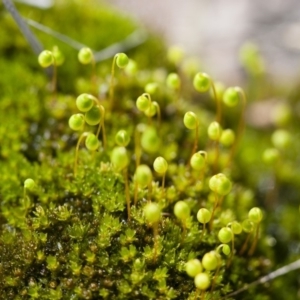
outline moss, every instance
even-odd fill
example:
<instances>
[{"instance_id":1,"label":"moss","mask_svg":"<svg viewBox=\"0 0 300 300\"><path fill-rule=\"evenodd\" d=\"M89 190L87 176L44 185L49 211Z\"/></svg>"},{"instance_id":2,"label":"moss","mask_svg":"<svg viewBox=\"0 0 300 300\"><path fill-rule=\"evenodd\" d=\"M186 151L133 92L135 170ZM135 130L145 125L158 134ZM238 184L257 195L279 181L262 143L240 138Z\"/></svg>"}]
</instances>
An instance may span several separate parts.
<instances>
[{"instance_id":1,"label":"moss","mask_svg":"<svg viewBox=\"0 0 300 300\"><path fill-rule=\"evenodd\" d=\"M12 40L8 37L16 32L15 24L4 14L4 24L0 31L5 32L1 45L0 71L6 76L0 76L1 97L0 102L0 152L1 174L0 197L1 204L0 223L0 294L5 299L194 299L197 292L193 280L185 273L185 263L191 259L202 259L206 253L220 249L219 230L238 220L245 228L228 243L231 249L229 256L223 254L217 255L219 263L217 270L208 271L213 287L207 290L205 299L219 299L266 274L291 259L296 259L299 245L299 211L294 209L299 195L299 169L294 163L298 142L280 154L279 165L263 166L261 155L264 149L271 146L270 131L264 133L252 128L246 130L233 163L228 167L230 149L208 141L207 128L214 119L215 111L208 96L195 93L192 85L193 79L182 71L180 64L176 66L167 61L166 51L160 55L158 70L151 60L164 48L155 38L129 53L129 57L136 60L139 69L135 75L116 71L115 106L113 112L109 112L108 97L111 60L97 65L98 85L104 87L101 102L107 110L105 121L107 145L92 153L80 146L77 175L73 173L75 148L79 135L68 128L68 118L78 112L75 103L79 91L91 93L90 73L77 63L76 51L62 47L68 61L59 69L58 92L56 97L46 88L47 80L23 40ZM99 49L126 37L137 25L106 8L59 3L49 11L30 10L31 17L57 30L59 23L74 39L80 39L90 46ZM297 284L291 275L275 281L273 287L263 286L247 290L242 299L295 299ZM189 165L195 135L186 129L183 123L184 114L191 109L199 119L198 149L204 149L207 153L204 170L193 170ZM127 171L117 171L111 163L110 155L115 145L115 135L123 128L131 138L127 148L129 163ZM150 97L160 105L161 121L146 116L135 108L135 101L149 83L156 83L157 87ZM139 151L142 163L152 168L154 178L150 185L142 188L136 185L134 176ZM210 190L209 181L212 176L220 172L224 173L229 183L225 198ZM264 218L261 223L253 224L255 230L249 234L243 223L250 209L256 206L264 208ZM144 209L150 198L162 211L161 221L152 225L145 220ZM165 84L168 73L175 71L180 74L182 81L180 96ZM164 186L162 176L154 172L153 163L159 155L169 163ZM239 111L231 112L224 109L222 126L236 129ZM198 222L197 213L202 206L213 212L212 220L205 225ZM188 205L189 213L179 220L174 216L174 206L179 200ZM24 191L23 182L31 177L37 185L35 189ZM79 17L87 24L74 32L73 28ZM277 190L271 189L264 180L276 180ZM41 37L50 49L54 42L50 37ZM296 118L293 114L288 131L297 134L293 128ZM258 242L253 255L249 255L249 248ZM130 213L126 202L127 194L131 198ZM103 29L95 39L95 29L99 27ZM28 10L20 5L22 13L29 16ZM287 295L283 286L290 288L292 292ZM89 126L84 130L93 131L93 127ZM52 14L59 16L54 21ZM136 196L137 204L132 205Z\"/></svg>"}]
</instances>

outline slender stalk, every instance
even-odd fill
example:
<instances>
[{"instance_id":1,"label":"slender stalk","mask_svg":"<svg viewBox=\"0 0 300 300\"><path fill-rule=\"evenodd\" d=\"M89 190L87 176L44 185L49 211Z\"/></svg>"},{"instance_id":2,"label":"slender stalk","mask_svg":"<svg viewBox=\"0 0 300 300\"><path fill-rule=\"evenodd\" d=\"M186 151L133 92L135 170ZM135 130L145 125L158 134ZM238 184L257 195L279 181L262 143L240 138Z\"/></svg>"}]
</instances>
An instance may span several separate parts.
<instances>
[{"instance_id":1,"label":"slender stalk","mask_svg":"<svg viewBox=\"0 0 300 300\"><path fill-rule=\"evenodd\" d=\"M238 126L237 132L237 136L233 144L230 152L228 161L227 166L231 166L230 165L236 152L237 147L242 137L244 131L245 123L244 119L246 103L247 103L247 98L244 92L241 88L237 87L236 88L241 95L243 104Z\"/></svg>"},{"instance_id":2,"label":"slender stalk","mask_svg":"<svg viewBox=\"0 0 300 300\"><path fill-rule=\"evenodd\" d=\"M240 256L243 255L247 248L248 243L250 238L252 234L252 232L249 232L245 240L245 241L242 246L239 253Z\"/></svg>"},{"instance_id":3,"label":"slender stalk","mask_svg":"<svg viewBox=\"0 0 300 300\"><path fill-rule=\"evenodd\" d=\"M183 229L181 237L181 243L182 245L184 241L186 236L186 220L184 220L186 219L182 220L182 225Z\"/></svg>"},{"instance_id":4,"label":"slender stalk","mask_svg":"<svg viewBox=\"0 0 300 300\"><path fill-rule=\"evenodd\" d=\"M166 173L164 173L162 179L162 195L164 198L165 194L165 179Z\"/></svg>"},{"instance_id":5,"label":"slender stalk","mask_svg":"<svg viewBox=\"0 0 300 300\"><path fill-rule=\"evenodd\" d=\"M106 147L106 134L104 122L104 115L101 122L102 122L102 132L103 146L105 150Z\"/></svg>"},{"instance_id":6,"label":"slender stalk","mask_svg":"<svg viewBox=\"0 0 300 300\"><path fill-rule=\"evenodd\" d=\"M154 223L156 224L153 224L153 228L154 244L154 257L153 259L155 264L157 259L158 245L158 223Z\"/></svg>"},{"instance_id":7,"label":"slender stalk","mask_svg":"<svg viewBox=\"0 0 300 300\"><path fill-rule=\"evenodd\" d=\"M52 53L53 63L53 73L51 87L53 94L54 99L58 98L57 97L57 67L55 58L53 54Z\"/></svg>"},{"instance_id":8,"label":"slender stalk","mask_svg":"<svg viewBox=\"0 0 300 300\"><path fill-rule=\"evenodd\" d=\"M114 79L115 63L117 58L116 54L113 59L112 67L111 72L111 77L109 93L109 104L110 112L113 108L114 100Z\"/></svg>"},{"instance_id":9,"label":"slender stalk","mask_svg":"<svg viewBox=\"0 0 300 300\"><path fill-rule=\"evenodd\" d=\"M220 258L218 253L218 264L216 272L214 276L213 277L212 283L211 286L211 293L213 293L215 284L216 282L216 280L218 276L220 271L221 263Z\"/></svg>"},{"instance_id":10,"label":"slender stalk","mask_svg":"<svg viewBox=\"0 0 300 300\"><path fill-rule=\"evenodd\" d=\"M194 144L192 150L192 154L191 156L197 151L198 145L199 129L199 125L197 125L195 129L195 137Z\"/></svg>"},{"instance_id":11,"label":"slender stalk","mask_svg":"<svg viewBox=\"0 0 300 300\"><path fill-rule=\"evenodd\" d=\"M230 257L229 259L226 267L229 268L232 262L235 250L234 247L234 234L232 231L232 247Z\"/></svg>"},{"instance_id":12,"label":"slender stalk","mask_svg":"<svg viewBox=\"0 0 300 300\"><path fill-rule=\"evenodd\" d=\"M212 212L211 219L209 225L211 231L213 228L213 223L215 211L218 206L219 198L217 194L215 192L215 204Z\"/></svg>"},{"instance_id":13,"label":"slender stalk","mask_svg":"<svg viewBox=\"0 0 300 300\"><path fill-rule=\"evenodd\" d=\"M98 126L98 127L96 134L97 139L98 138L101 130L102 124L102 119Z\"/></svg>"},{"instance_id":14,"label":"slender stalk","mask_svg":"<svg viewBox=\"0 0 300 300\"><path fill-rule=\"evenodd\" d=\"M213 84L213 80L211 80L211 85L214 97L216 102L217 108L216 121L220 124L221 124L222 116L222 107L220 99L218 98L214 83Z\"/></svg>"},{"instance_id":15,"label":"slender stalk","mask_svg":"<svg viewBox=\"0 0 300 300\"><path fill-rule=\"evenodd\" d=\"M93 93L97 96L97 84L96 67L96 62L93 54L92 53L92 58L91 62L92 66L92 71L91 80Z\"/></svg>"},{"instance_id":16,"label":"slender stalk","mask_svg":"<svg viewBox=\"0 0 300 300\"><path fill-rule=\"evenodd\" d=\"M200 241L202 241L204 235L206 230L206 223L203 223L203 229L201 234L201 238Z\"/></svg>"},{"instance_id":17,"label":"slender stalk","mask_svg":"<svg viewBox=\"0 0 300 300\"><path fill-rule=\"evenodd\" d=\"M157 115L158 127L160 126L161 120L161 112L159 104L155 101L152 102L152 103L156 108Z\"/></svg>"},{"instance_id":18,"label":"slender stalk","mask_svg":"<svg viewBox=\"0 0 300 300\"><path fill-rule=\"evenodd\" d=\"M215 155L214 168L214 172L217 173L218 173L218 169L219 155L219 140L215 141Z\"/></svg>"},{"instance_id":19,"label":"slender stalk","mask_svg":"<svg viewBox=\"0 0 300 300\"><path fill-rule=\"evenodd\" d=\"M202 290L201 296L201 300L205 300L205 290Z\"/></svg>"},{"instance_id":20,"label":"slender stalk","mask_svg":"<svg viewBox=\"0 0 300 300\"><path fill-rule=\"evenodd\" d=\"M129 189L128 176L128 171L126 167L124 170L123 177L124 175L125 189L126 201L127 205L128 221L130 221L131 217L130 199Z\"/></svg>"},{"instance_id":21,"label":"slender stalk","mask_svg":"<svg viewBox=\"0 0 300 300\"><path fill-rule=\"evenodd\" d=\"M136 164L136 168L140 165L141 153L140 136L140 132L138 128L138 125L135 130L135 154Z\"/></svg>"},{"instance_id":22,"label":"slender stalk","mask_svg":"<svg viewBox=\"0 0 300 300\"><path fill-rule=\"evenodd\" d=\"M134 189L134 204L136 207L138 195L138 184L139 183L135 182Z\"/></svg>"},{"instance_id":23,"label":"slender stalk","mask_svg":"<svg viewBox=\"0 0 300 300\"><path fill-rule=\"evenodd\" d=\"M192 151L192 152L187 163L187 168L191 167L190 166L190 161L193 155L194 154L196 153L198 146L199 130L199 125L198 123L195 129L195 137L193 146Z\"/></svg>"},{"instance_id":24,"label":"slender stalk","mask_svg":"<svg viewBox=\"0 0 300 300\"><path fill-rule=\"evenodd\" d=\"M105 149L106 145L106 140L105 123L105 108L100 104L99 103L99 99L95 100L95 104L99 109L101 113L101 120L98 126L98 127L96 135L98 137L100 133L100 132L102 128L102 132L103 146Z\"/></svg>"},{"instance_id":25,"label":"slender stalk","mask_svg":"<svg viewBox=\"0 0 300 300\"><path fill-rule=\"evenodd\" d=\"M79 147L82 141L88 134L89 133L85 132L83 133L82 133L78 140L76 147L75 154L74 169L74 176L78 175L77 174L77 170L78 160Z\"/></svg>"},{"instance_id":26,"label":"slender stalk","mask_svg":"<svg viewBox=\"0 0 300 300\"><path fill-rule=\"evenodd\" d=\"M152 192L152 183L151 181L148 185L148 202L151 202Z\"/></svg>"},{"instance_id":27,"label":"slender stalk","mask_svg":"<svg viewBox=\"0 0 300 300\"><path fill-rule=\"evenodd\" d=\"M248 252L248 256L252 256L256 248L257 242L258 242L259 230L260 225L258 222L257 226L255 236L252 244L251 247Z\"/></svg>"}]
</instances>

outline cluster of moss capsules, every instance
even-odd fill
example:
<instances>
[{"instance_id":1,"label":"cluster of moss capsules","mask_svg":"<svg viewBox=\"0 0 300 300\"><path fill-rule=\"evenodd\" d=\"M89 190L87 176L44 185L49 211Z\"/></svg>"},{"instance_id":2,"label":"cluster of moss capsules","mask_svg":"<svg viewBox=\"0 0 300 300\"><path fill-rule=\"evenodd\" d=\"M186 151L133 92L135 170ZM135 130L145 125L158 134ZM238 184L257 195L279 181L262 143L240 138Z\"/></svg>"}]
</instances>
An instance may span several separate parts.
<instances>
[{"instance_id":1,"label":"cluster of moss capsules","mask_svg":"<svg viewBox=\"0 0 300 300\"><path fill-rule=\"evenodd\" d=\"M234 209L246 189L232 179L232 167L236 151L243 132L243 112L235 135L232 129L222 130L222 100L228 106L236 106L240 100L245 103L245 96L240 88L230 88L223 93L206 73L186 74L180 72L181 64L173 53L169 54L178 72L162 73L135 71L126 68L132 61L123 53L118 53L114 58L111 77L106 83L108 87L106 95L100 99L94 88L74 98L77 111L69 119L69 127L78 134L74 153L61 151L56 159L55 168L47 173L47 180L30 169L31 174L24 184L24 192L21 203L25 211L24 220L15 226L21 234L20 243L27 245L31 256L23 267L15 271L17 275L5 273L4 283L16 297L54 299L195 299L219 299L241 285L240 277L249 282L252 277L245 271L251 263L261 235L262 210L254 206L254 200L250 199L247 204L239 204L239 209ZM204 93L212 89L218 113L207 113L185 100L182 86L185 79L188 89ZM114 63L123 70L114 81ZM52 182L53 188L48 197L46 182ZM13 244L7 237L5 248L9 251ZM126 85L133 82L135 87L126 91ZM81 143L84 139L88 152L81 148ZM250 265L258 272L261 265ZM189 130L195 130L195 135L191 138ZM98 140L102 129L102 143ZM125 99L130 92L132 98Z\"/></svg>"}]
</instances>

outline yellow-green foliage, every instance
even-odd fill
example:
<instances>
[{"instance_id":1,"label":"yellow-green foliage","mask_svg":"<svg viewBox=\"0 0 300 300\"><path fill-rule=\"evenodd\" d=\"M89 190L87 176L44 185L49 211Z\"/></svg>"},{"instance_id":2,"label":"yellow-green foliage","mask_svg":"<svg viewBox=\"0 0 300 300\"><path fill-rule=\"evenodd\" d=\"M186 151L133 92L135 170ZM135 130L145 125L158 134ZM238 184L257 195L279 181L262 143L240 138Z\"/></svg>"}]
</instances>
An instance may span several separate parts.
<instances>
[{"instance_id":1,"label":"yellow-green foliage","mask_svg":"<svg viewBox=\"0 0 300 300\"><path fill-rule=\"evenodd\" d=\"M112 59L96 65L96 78L91 78L91 69L79 64L76 51L43 34L37 34L50 50L54 44L59 44L67 62L58 68L58 84L57 95L48 89L46 77L7 13L1 11L3 18L0 28L0 91L0 179L0 291L1 299L196 299L197 295L203 299L219 299L266 274L289 260L299 258L299 213L298 209L300 178L299 166L294 163L300 141L290 142L289 147L277 149L278 160L266 160L273 163L265 166L262 152L267 148L277 148L278 142L271 142L270 132L261 132L249 127L239 138L239 119L243 109L239 103L234 111L214 102L222 99L210 99L209 93L199 94L193 87L193 76L183 68L183 63L167 61L167 49L153 65L152 58L164 47L153 38L145 45L126 54L135 61L138 70L118 69L115 73L114 88L114 106L110 107L109 94ZM96 49L100 49L124 38L138 26L105 7L92 5L89 1L61 3L46 11L21 7L23 13ZM94 94L94 84L100 92L95 94L95 107L103 107L100 121L94 126L85 125L83 131L73 132L68 123L70 116L79 113L75 100L81 93ZM295 299L297 291L297 279L289 275L272 286L247 290L241 297L228 299ZM232 128L237 138L226 148L216 140L211 141L207 133L208 126L216 119L216 105L218 109L217 117L223 129ZM136 108L136 99L146 92L157 105L152 114L145 114ZM91 131L100 141L88 151L82 142L75 150L80 135L84 139ZM197 117L197 134L186 128L183 119L189 110ZM180 89L175 89L166 82L170 72L176 72L180 78ZM284 128L293 135L296 115L291 115ZM203 159L199 168L189 161L197 150ZM185 264L192 261L197 262L197 267ZM269 188L276 180L277 190ZM125 130L126 136L120 136L120 130ZM115 150L123 155L121 161ZM82 22L83 26L73 26Z\"/></svg>"}]
</instances>

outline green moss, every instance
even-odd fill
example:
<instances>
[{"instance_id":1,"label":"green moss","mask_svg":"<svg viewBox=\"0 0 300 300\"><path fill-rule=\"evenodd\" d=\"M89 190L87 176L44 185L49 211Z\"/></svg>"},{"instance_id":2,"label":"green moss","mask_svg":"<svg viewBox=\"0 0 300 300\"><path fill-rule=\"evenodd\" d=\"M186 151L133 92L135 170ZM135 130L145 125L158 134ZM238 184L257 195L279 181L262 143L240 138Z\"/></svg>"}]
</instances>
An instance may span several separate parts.
<instances>
[{"instance_id":1,"label":"green moss","mask_svg":"<svg viewBox=\"0 0 300 300\"><path fill-rule=\"evenodd\" d=\"M252 128L246 131L233 162L228 166L230 148L210 144L206 129L214 119L215 111L205 100L207 96L193 92L193 78L167 60L166 50L160 57L158 70L151 60L163 46L153 39L129 53L129 57L137 62L138 70L135 75L117 71L115 89L114 110L110 112L108 102L111 61L97 65L97 84L105 88L100 100L107 112L105 120L107 144L94 153L80 146L77 175L73 172L76 144L80 134L73 133L68 124L69 117L78 111L75 103L79 92L91 93L90 74L78 63L76 51L62 47L67 62L59 68L57 97L46 89L47 80L22 39L10 40L9 35L17 34L17 30L8 15L2 12L5 24L0 28L1 42L0 71L6 76L0 76L0 156L1 172L0 199L1 203L0 224L0 294L5 299L195 299L197 293L192 279L185 272L185 262L195 258L202 260L204 255L218 249L220 242L218 236L219 230L235 221L243 223L252 207L260 206L265 213L261 223L251 224L240 234L235 234L229 242L231 255L218 254L218 270L208 271L213 287L206 291L206 299L219 299L270 272L291 259L297 260L299 243L299 169L296 156L299 142L294 142L289 149L279 149L280 157L278 164L265 166L262 162L263 150L271 147L271 132L260 132ZM57 30L64 24L65 33L96 49L100 49L127 36L138 25L106 8L82 4L58 4L50 10L41 11L20 6L22 13ZM242 299L295 299L297 284L292 276L275 281L273 289L265 286L247 290ZM199 119L198 149L207 151L206 166L200 170L193 170L189 165L194 138L185 127L182 120L185 113L192 110ZM131 139L126 147L129 160L128 170L117 171L111 163L110 156L115 144L115 135L121 130L126 130ZM136 109L135 102L149 83L155 83L156 88L151 97L161 107L161 122L155 117L148 118ZM149 165L154 178L150 185L139 187L134 181L138 152L142 164ZM232 187L230 192L215 194L209 187L210 177L223 172ZM150 224L145 220L144 209L149 200L158 204L162 214L159 223ZM179 97L166 85L165 78L174 69L183 79ZM164 188L162 175L153 171L153 162L160 155L169 162ZM234 112L224 111L222 126L236 130L239 110ZM174 216L174 204L182 200L190 214L179 220ZM204 206L214 215L205 226L197 221L197 213ZM37 185L33 191L24 191L24 181L31 177ZM293 127L297 116L291 116L291 127L284 128L292 134L298 134ZM39 34L49 49L56 41ZM85 25L74 31L73 26L80 16ZM277 190L273 190L268 183L276 180ZM95 131L94 126L86 126L85 131ZM293 292L287 295L286 286ZM130 207L126 202L130 197Z\"/></svg>"}]
</instances>

